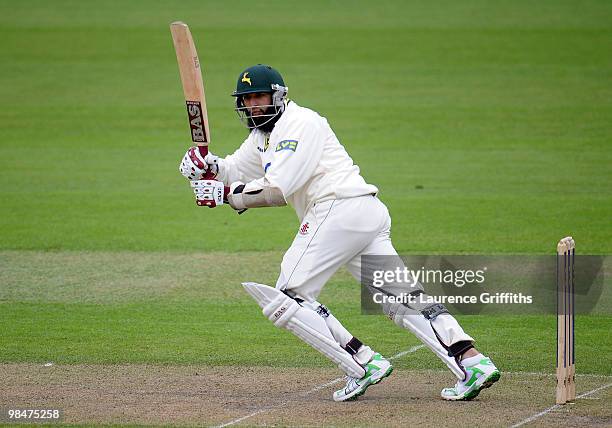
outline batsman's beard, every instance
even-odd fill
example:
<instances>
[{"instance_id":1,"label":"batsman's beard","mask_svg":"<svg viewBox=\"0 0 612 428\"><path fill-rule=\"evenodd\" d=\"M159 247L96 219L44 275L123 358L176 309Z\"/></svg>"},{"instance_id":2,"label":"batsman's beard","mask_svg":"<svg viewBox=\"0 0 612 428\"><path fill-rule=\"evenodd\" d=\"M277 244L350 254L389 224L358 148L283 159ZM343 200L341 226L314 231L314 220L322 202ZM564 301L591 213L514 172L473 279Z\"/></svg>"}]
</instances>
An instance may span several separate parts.
<instances>
[{"instance_id":1,"label":"batsman's beard","mask_svg":"<svg viewBox=\"0 0 612 428\"><path fill-rule=\"evenodd\" d=\"M248 109L247 111L250 127L260 129L265 132L270 133L273 129L275 124L282 113L281 111L272 111L277 109L272 106L268 106L263 109L261 114L257 115L251 115Z\"/></svg>"}]
</instances>

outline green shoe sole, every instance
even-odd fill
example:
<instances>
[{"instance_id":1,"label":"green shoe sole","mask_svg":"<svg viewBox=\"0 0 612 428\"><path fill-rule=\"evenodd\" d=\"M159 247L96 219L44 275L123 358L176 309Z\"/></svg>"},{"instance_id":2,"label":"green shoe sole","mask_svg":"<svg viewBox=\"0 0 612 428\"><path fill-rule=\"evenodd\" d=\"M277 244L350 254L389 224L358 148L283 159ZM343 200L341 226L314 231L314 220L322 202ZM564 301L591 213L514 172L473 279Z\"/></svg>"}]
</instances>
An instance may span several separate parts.
<instances>
[{"instance_id":1,"label":"green shoe sole","mask_svg":"<svg viewBox=\"0 0 612 428\"><path fill-rule=\"evenodd\" d=\"M484 382L478 387L473 390L468 392L464 397L457 401L469 401L477 397L482 390L488 388L500 379L501 375L499 371L497 370L490 374Z\"/></svg>"},{"instance_id":2,"label":"green shoe sole","mask_svg":"<svg viewBox=\"0 0 612 428\"><path fill-rule=\"evenodd\" d=\"M379 378L373 382L370 382L363 387L362 390L357 393L348 399L343 401L353 401L357 400L360 396L364 394L369 387L369 386L377 384L390 375L393 371L393 366L390 366L388 370Z\"/></svg>"}]
</instances>

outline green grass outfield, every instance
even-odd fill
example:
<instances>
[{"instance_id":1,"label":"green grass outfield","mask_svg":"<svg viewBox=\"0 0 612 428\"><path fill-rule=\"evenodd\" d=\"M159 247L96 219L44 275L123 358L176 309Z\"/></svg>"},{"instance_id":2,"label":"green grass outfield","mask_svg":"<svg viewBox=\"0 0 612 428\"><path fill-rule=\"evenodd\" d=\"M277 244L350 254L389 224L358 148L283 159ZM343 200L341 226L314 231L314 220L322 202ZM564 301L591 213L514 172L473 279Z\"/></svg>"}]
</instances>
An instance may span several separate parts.
<instances>
[{"instance_id":1,"label":"green grass outfield","mask_svg":"<svg viewBox=\"0 0 612 428\"><path fill-rule=\"evenodd\" d=\"M190 189L176 167L189 142L184 104L168 23L184 19L192 29L204 70L214 151L222 156L234 150L245 136L229 97L240 69L257 62L271 63L283 73L293 99L324 114L368 181L376 184L393 217L393 241L399 252L415 254L551 254L559 237L572 233L581 254L612 254L612 26L612 3L604 1L398 2L293 2L23 1L0 1L0 362L116 363L127 362L304 366L325 366L330 364L290 335L271 326L240 286L242 279L274 283L283 250L289 246L298 224L291 208L252 210L240 217L226 207L214 210L195 207ZM460 317L464 326L504 370L551 371L554 364L554 317ZM359 336L386 354L401 352L418 341L382 317L359 315L359 287L343 271L332 280L320 298ZM611 316L580 316L577 320L577 356L581 373L612 374ZM396 362L403 368L443 367L424 350Z\"/></svg>"}]
</instances>

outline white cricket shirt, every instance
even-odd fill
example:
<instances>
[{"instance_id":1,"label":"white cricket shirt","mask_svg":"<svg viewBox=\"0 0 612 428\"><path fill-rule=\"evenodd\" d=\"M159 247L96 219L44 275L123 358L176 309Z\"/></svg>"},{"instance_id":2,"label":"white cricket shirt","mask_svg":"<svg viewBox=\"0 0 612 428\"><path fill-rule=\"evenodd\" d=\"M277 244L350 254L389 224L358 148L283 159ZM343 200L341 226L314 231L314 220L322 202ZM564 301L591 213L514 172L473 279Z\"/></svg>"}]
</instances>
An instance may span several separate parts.
<instances>
[{"instance_id":1,"label":"white cricket shirt","mask_svg":"<svg viewBox=\"0 0 612 428\"><path fill-rule=\"evenodd\" d=\"M289 101L284 112L269 135L258 129L252 130L246 140L233 154L226 157L224 167L217 179L228 185L236 181L248 182L259 179L266 185L279 188L288 204L292 205L301 221L308 210L314 203L334 199L345 199L379 192L376 187L367 183L360 174L359 166L355 165L345 149L340 143L326 120L311 109L298 106L294 101Z\"/></svg>"}]
</instances>

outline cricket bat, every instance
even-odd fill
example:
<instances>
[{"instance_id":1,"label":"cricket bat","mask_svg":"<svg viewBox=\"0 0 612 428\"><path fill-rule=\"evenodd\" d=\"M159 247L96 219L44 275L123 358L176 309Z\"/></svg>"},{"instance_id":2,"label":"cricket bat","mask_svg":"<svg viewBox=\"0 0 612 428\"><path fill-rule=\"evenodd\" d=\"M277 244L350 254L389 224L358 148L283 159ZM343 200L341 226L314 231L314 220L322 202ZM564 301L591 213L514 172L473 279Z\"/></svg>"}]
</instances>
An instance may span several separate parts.
<instances>
[{"instance_id":1,"label":"cricket bat","mask_svg":"<svg viewBox=\"0 0 612 428\"><path fill-rule=\"evenodd\" d=\"M171 32L177 59L186 105L192 140L198 146L200 154L204 157L208 152L208 146L210 142L210 132L206 104L204 86L200 67L200 63L194 42L190 31L188 25L180 21L170 23ZM205 181L214 179L214 175L207 171L204 177ZM196 204L203 206L211 206L213 202L205 201L200 201Z\"/></svg>"}]
</instances>

